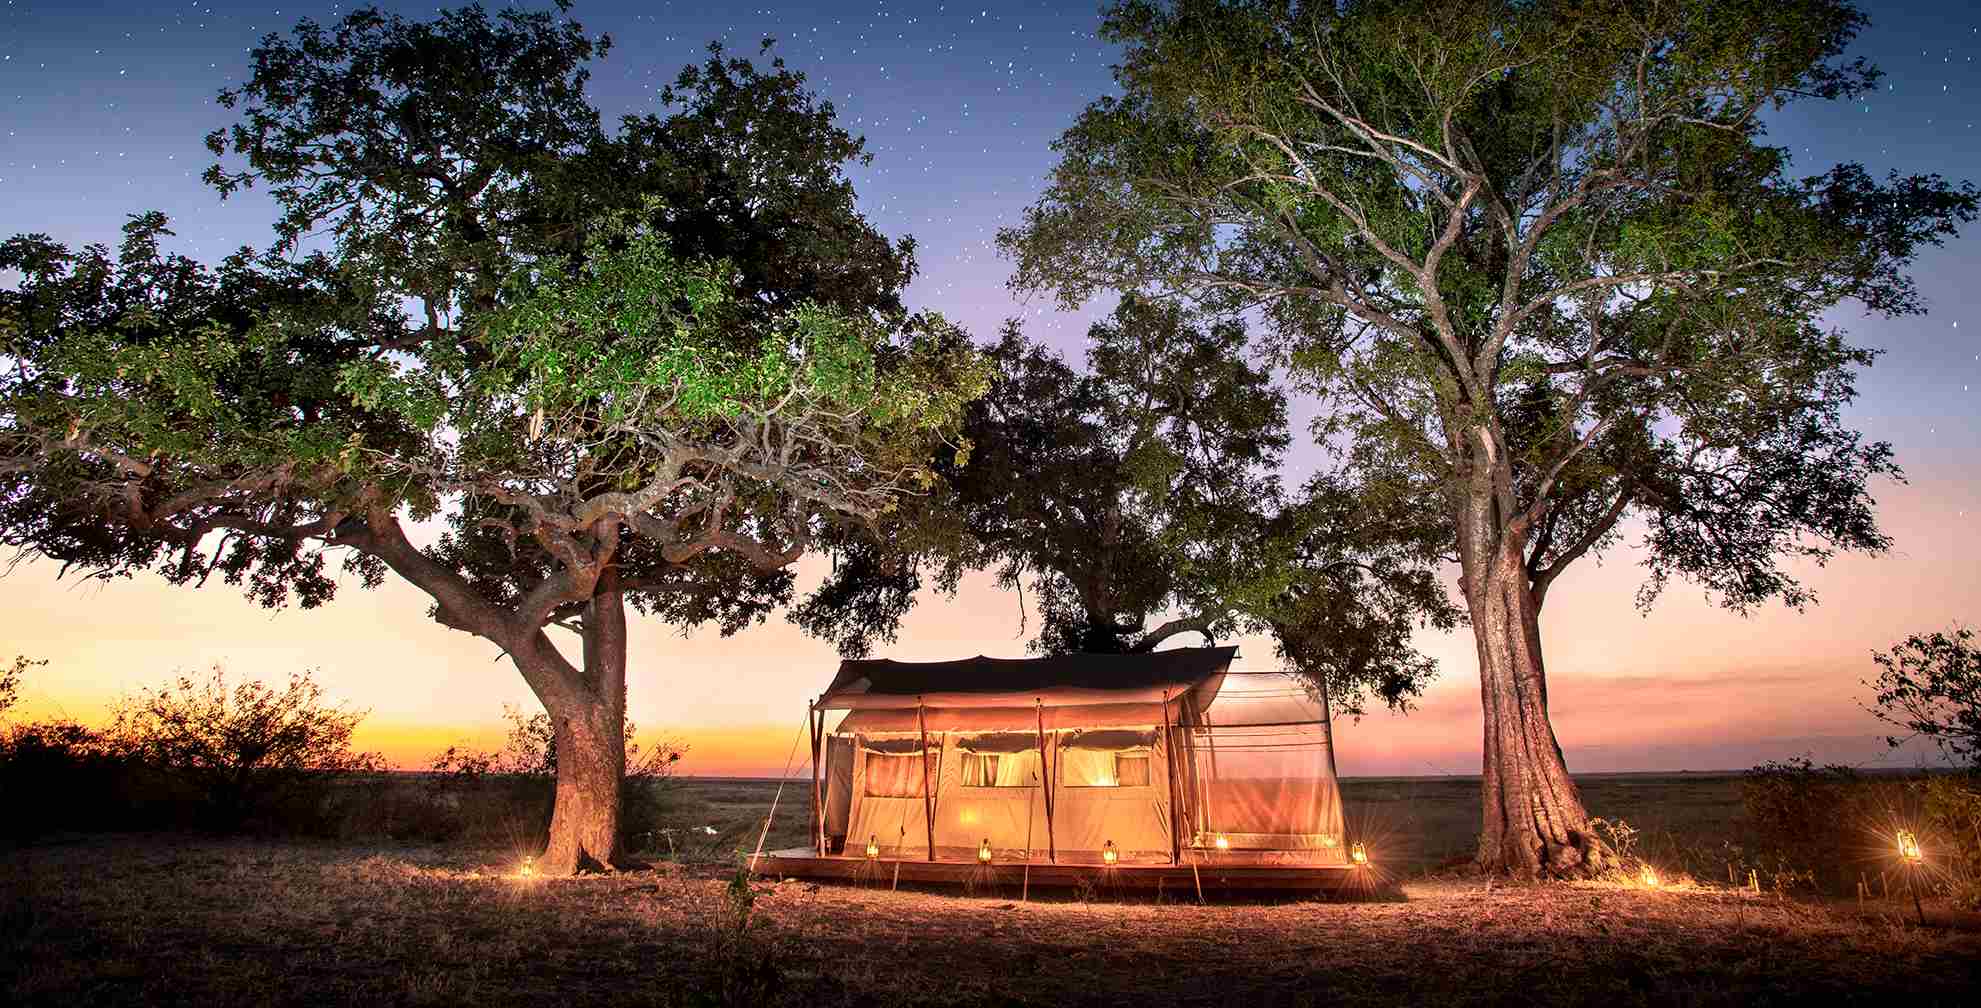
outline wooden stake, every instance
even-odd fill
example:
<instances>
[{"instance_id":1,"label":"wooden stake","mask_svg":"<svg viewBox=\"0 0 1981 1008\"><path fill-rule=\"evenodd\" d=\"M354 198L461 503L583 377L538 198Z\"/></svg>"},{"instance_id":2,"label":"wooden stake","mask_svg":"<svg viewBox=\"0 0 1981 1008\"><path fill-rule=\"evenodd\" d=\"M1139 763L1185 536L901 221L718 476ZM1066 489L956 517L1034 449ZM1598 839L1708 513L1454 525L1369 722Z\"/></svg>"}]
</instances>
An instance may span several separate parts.
<instances>
[{"instance_id":1,"label":"wooden stake","mask_svg":"<svg viewBox=\"0 0 1981 1008\"><path fill-rule=\"evenodd\" d=\"M935 858L933 843L933 799L928 759L928 748L924 709L921 699L918 697L917 715L924 783L925 825L927 829L927 860L933 862Z\"/></svg>"},{"instance_id":2,"label":"wooden stake","mask_svg":"<svg viewBox=\"0 0 1981 1008\"><path fill-rule=\"evenodd\" d=\"M1047 744L1043 729L1042 710L1042 701L1035 697L1035 713L1037 721L1037 730L1041 756L1042 788L1048 831L1049 860L1056 863L1056 840L1054 828L1054 808L1056 780L1047 761ZM1028 808L1028 848L1030 842ZM1028 863L1030 853L1028 849Z\"/></svg>"},{"instance_id":3,"label":"wooden stake","mask_svg":"<svg viewBox=\"0 0 1981 1008\"><path fill-rule=\"evenodd\" d=\"M1202 889L1200 876L1197 861L1193 860L1192 865L1193 875L1193 879L1195 883L1197 898L1200 905L1205 902Z\"/></svg>"},{"instance_id":4,"label":"wooden stake","mask_svg":"<svg viewBox=\"0 0 1981 1008\"><path fill-rule=\"evenodd\" d=\"M818 855L822 857L826 854L826 841L821 776L823 712L816 709L816 700L808 710L808 721L811 727L812 755L813 829L815 845Z\"/></svg>"},{"instance_id":5,"label":"wooden stake","mask_svg":"<svg viewBox=\"0 0 1981 1008\"><path fill-rule=\"evenodd\" d=\"M1166 689L1162 698L1166 775L1169 800L1169 822L1172 839L1172 865L1180 863L1180 837L1179 812L1176 801L1176 781L1178 769L1179 747L1176 743L1169 716L1168 705L1169 695Z\"/></svg>"}]
</instances>

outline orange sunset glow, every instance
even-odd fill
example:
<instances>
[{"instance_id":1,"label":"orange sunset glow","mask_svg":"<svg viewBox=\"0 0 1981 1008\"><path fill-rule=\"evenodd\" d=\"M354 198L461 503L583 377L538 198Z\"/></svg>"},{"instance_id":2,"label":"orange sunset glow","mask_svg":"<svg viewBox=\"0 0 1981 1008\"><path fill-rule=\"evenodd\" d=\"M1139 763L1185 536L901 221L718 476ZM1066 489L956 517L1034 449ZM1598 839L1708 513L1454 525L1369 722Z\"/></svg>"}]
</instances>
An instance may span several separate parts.
<instances>
[{"instance_id":1,"label":"orange sunset glow","mask_svg":"<svg viewBox=\"0 0 1981 1008\"><path fill-rule=\"evenodd\" d=\"M1974 484L1916 472L1911 483L1882 488L1880 509L1896 545L1886 557L1847 556L1807 575L1822 603L1802 613L1771 606L1744 618L1714 607L1681 583L1644 616L1631 605L1641 572L1626 549L1571 571L1543 614L1555 726L1572 768L1582 772L1737 768L1803 753L1850 764L1911 766L1925 751L1887 751L1879 724L1860 709L1872 651L1921 628L1943 627L1981 609L1981 580L1961 550L1946 549L1945 531L1971 523ZM219 583L191 592L145 578L104 582L57 578L53 564L29 562L0 582L4 632L12 651L51 660L26 683L23 713L95 721L126 691L218 662L236 674L277 678L297 667L320 668L328 692L370 712L356 740L400 768L422 768L449 745L498 746L503 705L539 709L512 667L489 645L424 618L425 600L403 582L389 579L379 591L347 590L319 610L262 611ZM633 619L628 710L643 739L663 737L686 746L685 774L756 777L807 772L801 736L804 706L830 678L838 660L832 649L777 618L727 639L706 630L685 637L652 619ZM1379 710L1337 726L1339 769L1347 776L1477 774L1480 724L1476 671L1468 632L1421 639L1440 664L1440 678L1408 716ZM890 657L917 660L1026 653L1017 599L975 575L954 599L929 594L904 621ZM1270 668L1270 641L1243 639L1240 665ZM820 562L808 560L807 579L817 579Z\"/></svg>"}]
</instances>

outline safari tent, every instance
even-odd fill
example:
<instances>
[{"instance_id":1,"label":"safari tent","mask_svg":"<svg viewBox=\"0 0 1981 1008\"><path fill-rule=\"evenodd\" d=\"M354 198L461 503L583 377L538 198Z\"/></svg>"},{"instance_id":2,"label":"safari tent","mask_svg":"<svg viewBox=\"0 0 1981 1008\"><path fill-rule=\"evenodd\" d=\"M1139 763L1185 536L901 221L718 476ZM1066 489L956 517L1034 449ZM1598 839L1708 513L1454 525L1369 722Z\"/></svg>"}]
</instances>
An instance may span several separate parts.
<instances>
[{"instance_id":1,"label":"safari tent","mask_svg":"<svg viewBox=\"0 0 1981 1008\"><path fill-rule=\"evenodd\" d=\"M817 861L978 866L1086 866L1131 872L1142 867L1341 868L1350 866L1325 697L1310 683L1285 673L1234 669L1235 647L1200 647L1141 654L1082 654L1024 659L973 658L938 662L847 660L810 710L815 808L811 850L777 852L774 870L792 874L835 874Z\"/></svg>"}]
</instances>

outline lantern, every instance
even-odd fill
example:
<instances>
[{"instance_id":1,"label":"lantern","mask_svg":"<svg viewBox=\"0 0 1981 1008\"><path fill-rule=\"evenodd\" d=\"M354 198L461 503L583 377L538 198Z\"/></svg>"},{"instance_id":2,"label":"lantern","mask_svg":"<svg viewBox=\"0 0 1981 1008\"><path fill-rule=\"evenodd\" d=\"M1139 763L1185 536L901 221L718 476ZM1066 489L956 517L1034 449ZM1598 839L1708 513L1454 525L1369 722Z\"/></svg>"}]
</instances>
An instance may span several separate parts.
<instances>
[{"instance_id":1,"label":"lantern","mask_svg":"<svg viewBox=\"0 0 1981 1008\"><path fill-rule=\"evenodd\" d=\"M1351 848L1350 857L1352 862L1359 866L1368 864L1368 857L1363 843L1359 842L1355 842Z\"/></svg>"},{"instance_id":2,"label":"lantern","mask_svg":"<svg viewBox=\"0 0 1981 1008\"><path fill-rule=\"evenodd\" d=\"M1215 837L1214 846L1220 852L1228 852L1230 848L1230 842L1227 836L1220 834Z\"/></svg>"},{"instance_id":3,"label":"lantern","mask_svg":"<svg viewBox=\"0 0 1981 1008\"><path fill-rule=\"evenodd\" d=\"M532 878L536 875L534 864L534 860L533 856L526 855L519 870L519 877L524 878Z\"/></svg>"},{"instance_id":4,"label":"lantern","mask_svg":"<svg viewBox=\"0 0 1981 1008\"><path fill-rule=\"evenodd\" d=\"M1653 867L1647 863L1640 866L1640 881L1646 888L1656 888L1659 884L1659 876Z\"/></svg>"},{"instance_id":5,"label":"lantern","mask_svg":"<svg viewBox=\"0 0 1981 1008\"><path fill-rule=\"evenodd\" d=\"M977 853L977 857L980 863L988 864L992 861L993 853L988 838L984 838Z\"/></svg>"},{"instance_id":6,"label":"lantern","mask_svg":"<svg viewBox=\"0 0 1981 1008\"><path fill-rule=\"evenodd\" d=\"M1118 860L1118 853L1112 840L1107 840L1102 853L1103 862L1109 866L1113 866L1117 864Z\"/></svg>"},{"instance_id":7,"label":"lantern","mask_svg":"<svg viewBox=\"0 0 1981 1008\"><path fill-rule=\"evenodd\" d=\"M1898 830L1896 840L1899 854L1902 860L1910 865L1915 865L1923 861L1923 853L1916 836L1911 830Z\"/></svg>"},{"instance_id":8,"label":"lantern","mask_svg":"<svg viewBox=\"0 0 1981 1008\"><path fill-rule=\"evenodd\" d=\"M870 835L869 841L865 848L865 855L867 859L872 860L877 859L879 852L879 848L877 842L877 835Z\"/></svg>"}]
</instances>

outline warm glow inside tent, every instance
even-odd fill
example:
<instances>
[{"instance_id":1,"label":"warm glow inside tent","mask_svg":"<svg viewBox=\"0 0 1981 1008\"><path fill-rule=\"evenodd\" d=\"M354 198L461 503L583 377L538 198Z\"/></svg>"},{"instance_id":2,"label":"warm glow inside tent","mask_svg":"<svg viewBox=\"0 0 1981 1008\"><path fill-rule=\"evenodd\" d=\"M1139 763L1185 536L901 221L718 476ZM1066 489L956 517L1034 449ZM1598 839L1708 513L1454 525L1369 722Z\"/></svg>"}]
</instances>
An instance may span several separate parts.
<instances>
[{"instance_id":1,"label":"warm glow inside tent","mask_svg":"<svg viewBox=\"0 0 1981 1008\"><path fill-rule=\"evenodd\" d=\"M1030 659L975 658L948 662L845 661L830 688L814 705L814 746L819 806L815 844L824 855L889 857L971 862L987 844L994 860L1100 864L1111 849L1120 864L1174 863L1211 857L1232 863L1341 865L1347 863L1326 700L1309 682L1283 673L1233 670L1236 647L1204 647L1139 654L1083 654Z\"/></svg>"}]
</instances>

